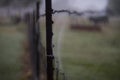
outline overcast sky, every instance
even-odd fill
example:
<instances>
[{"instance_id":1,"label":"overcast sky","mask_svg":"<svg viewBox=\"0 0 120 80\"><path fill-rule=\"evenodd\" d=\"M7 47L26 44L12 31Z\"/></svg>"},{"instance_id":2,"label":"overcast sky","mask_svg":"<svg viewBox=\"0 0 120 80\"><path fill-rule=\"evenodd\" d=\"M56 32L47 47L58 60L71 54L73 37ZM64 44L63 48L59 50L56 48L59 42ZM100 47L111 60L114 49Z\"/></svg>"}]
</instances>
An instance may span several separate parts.
<instances>
[{"instance_id":1,"label":"overcast sky","mask_svg":"<svg viewBox=\"0 0 120 80\"><path fill-rule=\"evenodd\" d=\"M81 11L91 10L95 10L100 11L105 9L107 5L108 1L109 0L52 0L53 5L53 9L58 10L65 9L69 9L78 11L82 12ZM44 0L42 6L42 11L44 11L44 3L45 5Z\"/></svg>"},{"instance_id":2,"label":"overcast sky","mask_svg":"<svg viewBox=\"0 0 120 80\"><path fill-rule=\"evenodd\" d=\"M69 5L75 9L81 10L82 11L91 9L92 10L103 10L107 5L107 0L67 0L69 1Z\"/></svg>"}]
</instances>

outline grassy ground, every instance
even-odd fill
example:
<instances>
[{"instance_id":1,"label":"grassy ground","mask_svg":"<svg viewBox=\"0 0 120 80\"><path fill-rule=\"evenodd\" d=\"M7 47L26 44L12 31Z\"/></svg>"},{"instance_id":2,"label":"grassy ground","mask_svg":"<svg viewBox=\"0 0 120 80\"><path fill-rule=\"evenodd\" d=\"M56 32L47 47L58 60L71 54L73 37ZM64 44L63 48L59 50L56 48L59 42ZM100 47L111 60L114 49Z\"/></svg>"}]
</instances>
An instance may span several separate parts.
<instances>
[{"instance_id":1,"label":"grassy ground","mask_svg":"<svg viewBox=\"0 0 120 80\"><path fill-rule=\"evenodd\" d=\"M119 37L114 37L117 36L112 34L118 30L113 31L115 29L109 30L109 26L108 28L104 29L104 31L100 33L98 32L92 32L78 31L71 30L68 28L66 29L65 27L65 33L63 34L64 36L63 35L61 46L62 44L61 51L61 55L63 67L66 74L68 80L120 80L120 58L120 46L118 45L119 43ZM24 38L24 36L22 32L20 31L24 31L19 27L24 25L7 25L9 24L0 26L0 80L19 80L19 76L21 71L21 65L20 57L23 52L22 47L22 42ZM53 40L55 40L54 43L57 44L57 39L60 26L55 32L55 36L53 36L57 38ZM60 24L60 25L62 26L61 22ZM43 38L43 42L44 44L44 40ZM63 25L66 26L68 25Z\"/></svg>"},{"instance_id":2,"label":"grassy ground","mask_svg":"<svg viewBox=\"0 0 120 80\"><path fill-rule=\"evenodd\" d=\"M19 80L21 69L21 64L22 66L20 59L21 56L23 52L22 51L22 45L21 45L23 40L23 36L24 38L23 34L18 31L17 30L16 26L18 27L18 25L2 25L0 27L0 80Z\"/></svg>"},{"instance_id":3,"label":"grassy ground","mask_svg":"<svg viewBox=\"0 0 120 80\"><path fill-rule=\"evenodd\" d=\"M118 39L119 37L118 35L116 39L115 38L116 34L114 33L117 31L116 29L114 30L113 24L111 28L110 25L112 24L105 26L108 28L102 28L104 29L103 32L88 32L76 30L70 30L70 28L67 28L64 33L64 37L62 38L61 49L61 55L63 67L67 77L67 80L120 80L120 47L118 46L120 42ZM54 31L57 35L55 35L54 43L57 44L56 41L58 36L59 28L58 31ZM59 27L57 28L63 27L59 25Z\"/></svg>"},{"instance_id":4,"label":"grassy ground","mask_svg":"<svg viewBox=\"0 0 120 80\"><path fill-rule=\"evenodd\" d=\"M119 80L120 78L120 71L119 73L120 62L118 65L117 59L119 59L120 55L119 57L120 52L119 48L114 47L109 45L105 39L104 35L97 33L78 32L72 32L68 31L64 38L64 40L62 50L62 58L65 71L66 72L69 79L67 80Z\"/></svg>"}]
</instances>

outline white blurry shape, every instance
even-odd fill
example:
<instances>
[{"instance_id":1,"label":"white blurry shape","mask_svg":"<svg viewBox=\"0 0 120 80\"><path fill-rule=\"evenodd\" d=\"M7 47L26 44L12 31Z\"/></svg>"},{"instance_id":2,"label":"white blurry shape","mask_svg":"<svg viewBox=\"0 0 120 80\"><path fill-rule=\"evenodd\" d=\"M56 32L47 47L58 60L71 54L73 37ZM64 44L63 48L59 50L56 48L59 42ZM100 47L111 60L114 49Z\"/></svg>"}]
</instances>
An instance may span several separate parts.
<instances>
[{"instance_id":1,"label":"white blurry shape","mask_svg":"<svg viewBox=\"0 0 120 80\"><path fill-rule=\"evenodd\" d=\"M105 9L108 3L108 0L68 0L69 2L69 4L71 8L76 10L79 11L93 10L94 11L100 11Z\"/></svg>"}]
</instances>

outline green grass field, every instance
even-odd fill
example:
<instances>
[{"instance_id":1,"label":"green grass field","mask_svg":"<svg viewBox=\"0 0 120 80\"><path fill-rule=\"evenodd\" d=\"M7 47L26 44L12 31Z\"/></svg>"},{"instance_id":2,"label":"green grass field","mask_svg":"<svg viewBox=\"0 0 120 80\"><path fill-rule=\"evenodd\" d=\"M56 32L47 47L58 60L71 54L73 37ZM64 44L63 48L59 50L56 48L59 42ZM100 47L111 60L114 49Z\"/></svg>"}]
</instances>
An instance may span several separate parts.
<instances>
[{"instance_id":1,"label":"green grass field","mask_svg":"<svg viewBox=\"0 0 120 80\"><path fill-rule=\"evenodd\" d=\"M72 30L69 28L66 29L64 35L63 39L62 37L61 50L61 55L63 67L67 77L67 80L120 80L120 41L119 37L114 34L117 30L114 31L114 29L110 30L109 31L109 26L106 30L105 28L103 32L92 32L78 31ZM22 41L24 40L25 36L21 31L24 30L20 27L24 25L19 24L21 25L1 25L0 28L0 80L19 80L20 75L22 70L21 67L22 64L20 58L23 52ZM55 38L53 42L54 42L56 46L57 43L56 42L57 40L59 29L57 29L54 34L55 34ZM44 44L44 40L43 38L43 42Z\"/></svg>"},{"instance_id":2,"label":"green grass field","mask_svg":"<svg viewBox=\"0 0 120 80\"><path fill-rule=\"evenodd\" d=\"M110 45L106 39L105 41L106 37L102 34L93 32L79 32L69 31L65 34L63 42L62 51L61 51L64 69L67 74L68 80L119 80L120 78L120 74L119 69L120 65L119 60L118 62L120 56L120 52L119 48L117 48L113 46Z\"/></svg>"},{"instance_id":3,"label":"green grass field","mask_svg":"<svg viewBox=\"0 0 120 80\"><path fill-rule=\"evenodd\" d=\"M117 33L116 25L112 23L110 23L110 24L103 28L103 32L88 32L76 30L70 30L70 28L66 28L63 35L64 35L62 39L61 48L60 54L61 54L63 68L66 75L67 80L120 80L120 42L119 33ZM58 31L54 31L55 35L56 34L54 39L54 43L57 44L56 40L58 39L59 30L60 30L59 28L63 26L61 26L59 24ZM120 26L118 25L117 25L118 28ZM114 25L111 25L112 24Z\"/></svg>"},{"instance_id":4,"label":"green grass field","mask_svg":"<svg viewBox=\"0 0 120 80\"><path fill-rule=\"evenodd\" d=\"M22 42L24 37L23 34L18 31L17 32L16 26L19 26L17 25L5 25L3 26L4 25L0 26L0 80L21 80L19 79L21 72L21 68L22 62L21 64L20 58L23 52L22 47Z\"/></svg>"}]
</instances>

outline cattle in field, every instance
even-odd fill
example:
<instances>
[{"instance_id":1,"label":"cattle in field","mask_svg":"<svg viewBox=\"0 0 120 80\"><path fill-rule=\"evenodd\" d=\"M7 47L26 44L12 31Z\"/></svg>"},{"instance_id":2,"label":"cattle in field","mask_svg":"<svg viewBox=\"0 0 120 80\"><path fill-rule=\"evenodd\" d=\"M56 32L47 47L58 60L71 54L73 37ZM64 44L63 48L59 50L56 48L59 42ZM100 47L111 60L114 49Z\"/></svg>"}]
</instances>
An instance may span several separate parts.
<instances>
[{"instance_id":1,"label":"cattle in field","mask_svg":"<svg viewBox=\"0 0 120 80\"><path fill-rule=\"evenodd\" d=\"M89 20L95 24L104 23L105 24L109 22L109 17L107 16L97 16L95 17L89 17Z\"/></svg>"}]
</instances>

